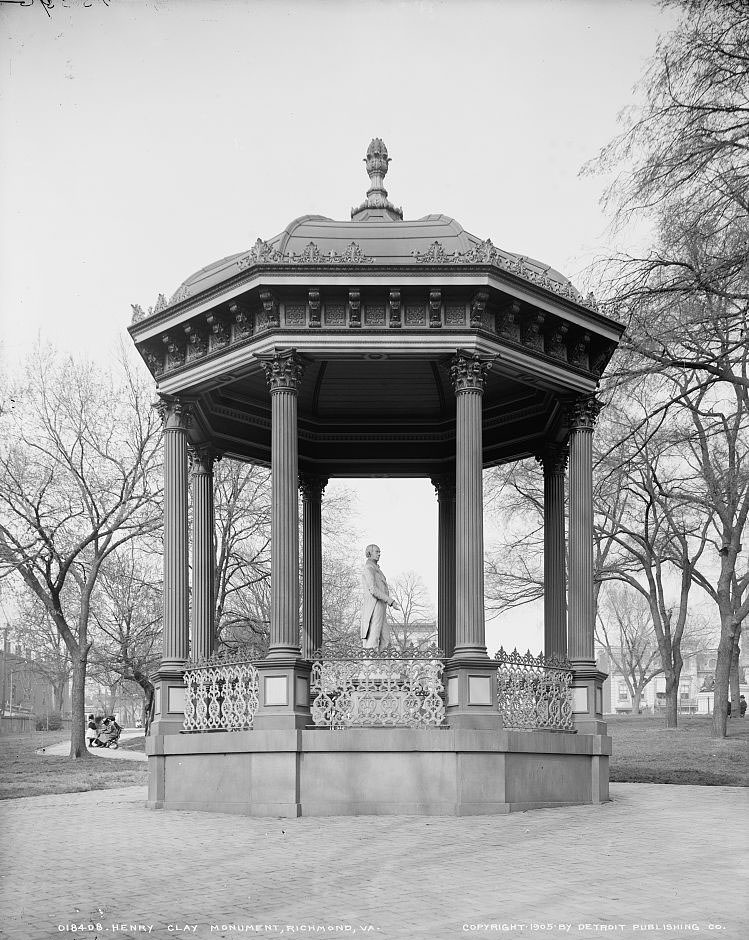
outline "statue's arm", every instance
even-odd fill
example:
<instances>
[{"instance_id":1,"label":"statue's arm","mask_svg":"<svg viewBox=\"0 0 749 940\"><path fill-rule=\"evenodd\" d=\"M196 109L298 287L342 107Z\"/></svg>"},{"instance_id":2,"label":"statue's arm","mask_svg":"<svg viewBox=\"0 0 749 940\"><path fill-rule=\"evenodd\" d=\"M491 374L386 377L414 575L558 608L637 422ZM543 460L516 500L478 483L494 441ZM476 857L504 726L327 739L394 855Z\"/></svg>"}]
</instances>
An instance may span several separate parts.
<instances>
[{"instance_id":1,"label":"statue's arm","mask_svg":"<svg viewBox=\"0 0 749 940\"><path fill-rule=\"evenodd\" d=\"M384 602L392 606L393 600L390 595L379 590L376 585L375 576L374 571L368 566L364 569L363 578L364 584L366 588L375 598Z\"/></svg>"}]
</instances>

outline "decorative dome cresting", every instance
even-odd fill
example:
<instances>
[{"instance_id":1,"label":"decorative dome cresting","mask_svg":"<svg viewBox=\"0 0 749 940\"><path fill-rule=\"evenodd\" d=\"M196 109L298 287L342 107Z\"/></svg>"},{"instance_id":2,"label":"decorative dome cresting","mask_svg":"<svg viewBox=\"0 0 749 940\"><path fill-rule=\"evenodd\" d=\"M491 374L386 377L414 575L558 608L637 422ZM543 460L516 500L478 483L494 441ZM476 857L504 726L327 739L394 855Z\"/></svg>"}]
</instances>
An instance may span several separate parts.
<instances>
[{"instance_id":1,"label":"decorative dome cresting","mask_svg":"<svg viewBox=\"0 0 749 940\"><path fill-rule=\"evenodd\" d=\"M384 186L384 178L387 173L390 160L386 146L381 138L374 138L369 145L364 160L370 180L370 187L367 192L365 201L357 208L351 210L351 219L384 218L402 221L403 217L402 209L394 206L387 198L388 194Z\"/></svg>"}]
</instances>

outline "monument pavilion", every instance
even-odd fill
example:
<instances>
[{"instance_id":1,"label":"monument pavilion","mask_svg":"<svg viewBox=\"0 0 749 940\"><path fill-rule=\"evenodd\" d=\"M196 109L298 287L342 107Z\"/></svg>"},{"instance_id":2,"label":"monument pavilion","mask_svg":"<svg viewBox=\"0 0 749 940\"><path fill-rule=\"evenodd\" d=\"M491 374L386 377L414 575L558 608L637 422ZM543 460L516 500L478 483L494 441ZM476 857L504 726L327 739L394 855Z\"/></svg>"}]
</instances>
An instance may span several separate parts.
<instances>
[{"instance_id":1,"label":"monument pavilion","mask_svg":"<svg viewBox=\"0 0 749 940\"><path fill-rule=\"evenodd\" d=\"M147 313L135 305L131 336L156 381L164 427L164 566L163 655L155 678L155 712L148 743L151 806L272 815L351 813L492 813L607 799L609 741L601 711L602 674L595 667L592 568L592 437L599 406L596 385L624 330L552 268L468 234L455 220L439 213L408 222L383 188L389 160L384 142L375 138L365 154L370 187L348 222L308 215L295 219L278 236L200 269ZM431 478L436 489L439 526L438 668L406 687L408 666L397 664L398 691L389 696L385 663L378 663L365 686L362 662L347 673L345 695L331 677L344 675L313 654L322 646L321 500L330 477L386 476ZM500 663L486 654L483 586L482 469L533 455L542 463L544 479L545 663ZM222 455L272 467L272 548L270 649L263 661L228 666L215 659L213 464ZM564 688L553 704L567 716L557 725L549 717L550 679L559 673ZM321 719L322 706L346 700L347 718ZM364 715L387 699L390 711L383 725ZM302 585L300 598L298 491L302 490ZM569 488L569 536L565 535L565 477ZM188 533L188 492L192 490L192 534Z\"/></svg>"}]
</instances>

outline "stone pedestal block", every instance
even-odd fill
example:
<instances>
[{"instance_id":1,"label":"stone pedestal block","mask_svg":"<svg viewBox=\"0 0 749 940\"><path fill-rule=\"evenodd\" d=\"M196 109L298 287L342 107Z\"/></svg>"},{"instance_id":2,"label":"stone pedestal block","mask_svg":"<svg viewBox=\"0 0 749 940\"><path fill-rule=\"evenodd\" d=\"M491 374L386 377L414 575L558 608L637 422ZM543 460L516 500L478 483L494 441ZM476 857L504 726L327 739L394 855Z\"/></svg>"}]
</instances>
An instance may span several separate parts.
<instances>
[{"instance_id":1,"label":"stone pedestal block","mask_svg":"<svg viewBox=\"0 0 749 940\"><path fill-rule=\"evenodd\" d=\"M302 728L311 724L310 701L310 685L311 663L297 658L270 658L256 665L259 675L259 707L253 723L257 730L272 729L276 730Z\"/></svg>"},{"instance_id":2,"label":"stone pedestal block","mask_svg":"<svg viewBox=\"0 0 749 940\"><path fill-rule=\"evenodd\" d=\"M607 726L603 719L602 708L602 687L607 674L600 671L590 662L573 662L572 694L573 714L576 730L581 733L590 734L607 734Z\"/></svg>"},{"instance_id":3,"label":"stone pedestal block","mask_svg":"<svg viewBox=\"0 0 749 940\"><path fill-rule=\"evenodd\" d=\"M150 735L167 734L176 734L183 730L185 690L183 669L176 665L162 665L156 673L150 677L154 685L154 716L149 730Z\"/></svg>"},{"instance_id":4,"label":"stone pedestal block","mask_svg":"<svg viewBox=\"0 0 749 940\"><path fill-rule=\"evenodd\" d=\"M446 693L446 719L450 727L489 730L502 728L502 724L498 706L496 664L487 658L478 656L471 659L452 659L445 665L444 682Z\"/></svg>"}]
</instances>

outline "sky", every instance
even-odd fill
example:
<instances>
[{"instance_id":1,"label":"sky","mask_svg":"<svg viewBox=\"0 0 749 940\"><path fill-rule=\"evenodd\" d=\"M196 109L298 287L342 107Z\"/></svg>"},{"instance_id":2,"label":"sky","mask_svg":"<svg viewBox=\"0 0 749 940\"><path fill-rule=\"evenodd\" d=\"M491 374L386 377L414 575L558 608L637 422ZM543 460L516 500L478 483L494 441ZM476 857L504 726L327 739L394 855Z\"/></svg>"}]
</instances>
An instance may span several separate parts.
<instances>
[{"instance_id":1,"label":"sky","mask_svg":"<svg viewBox=\"0 0 749 940\"><path fill-rule=\"evenodd\" d=\"M613 236L599 202L607 178L579 172L618 131L617 115L639 101L638 81L661 33L673 26L673 14L646 0L512 0L243 2L226 0L59 0L48 10L37 0L0 3L0 369L12 372L37 339L105 363L113 356L131 318L130 304L152 305L160 291L168 295L195 269L277 234L294 218L311 212L343 220L364 197L368 181L362 160L371 137L383 137L392 159L385 186L407 219L442 212L457 219L468 232L556 267L578 284L592 259L613 247ZM429 481L347 481L356 492L362 544L377 540L383 549L382 567L390 578L405 570L419 571L436 602L437 506ZM487 644L541 648L541 610L518 611L487 627Z\"/></svg>"}]
</instances>

